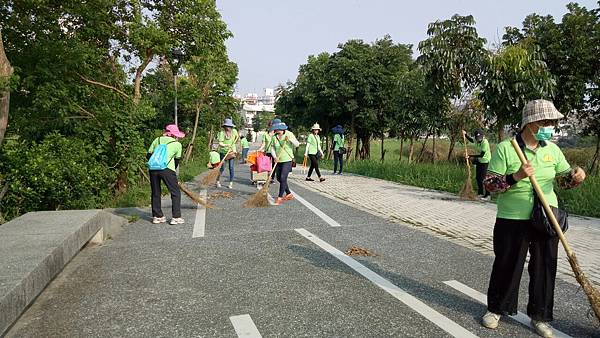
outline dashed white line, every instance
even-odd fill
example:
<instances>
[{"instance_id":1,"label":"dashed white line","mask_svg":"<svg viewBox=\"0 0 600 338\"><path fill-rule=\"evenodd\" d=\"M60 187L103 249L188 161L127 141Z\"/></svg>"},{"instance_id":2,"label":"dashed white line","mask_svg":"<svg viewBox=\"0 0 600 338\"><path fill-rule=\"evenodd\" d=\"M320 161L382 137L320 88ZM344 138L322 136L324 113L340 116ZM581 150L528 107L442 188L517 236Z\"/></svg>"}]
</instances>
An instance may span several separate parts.
<instances>
[{"instance_id":1,"label":"dashed white line","mask_svg":"<svg viewBox=\"0 0 600 338\"><path fill-rule=\"evenodd\" d=\"M487 296L484 294L462 283L455 280L451 280L443 282L447 285L460 292L481 303L487 306ZM509 317L520 323L533 329L531 323L531 319L525 314L519 311L516 315ZM554 329L554 336L557 337L570 337L570 336L558 330Z\"/></svg>"},{"instance_id":2,"label":"dashed white line","mask_svg":"<svg viewBox=\"0 0 600 338\"><path fill-rule=\"evenodd\" d=\"M291 191L293 194L296 200L297 200L318 216L332 227L340 227L341 225L330 217L317 208L309 202L304 199L295 192Z\"/></svg>"},{"instance_id":3,"label":"dashed white line","mask_svg":"<svg viewBox=\"0 0 600 338\"><path fill-rule=\"evenodd\" d=\"M256 326L248 313L243 315L231 316L230 320L239 338L245 337L243 338L262 338L262 337Z\"/></svg>"},{"instance_id":4,"label":"dashed white line","mask_svg":"<svg viewBox=\"0 0 600 338\"><path fill-rule=\"evenodd\" d=\"M300 229L295 229L295 231L351 268L394 297L402 302L449 334L455 337L477 337L477 336L435 310L381 276L366 267L308 231L302 228Z\"/></svg>"},{"instance_id":5,"label":"dashed white line","mask_svg":"<svg viewBox=\"0 0 600 338\"><path fill-rule=\"evenodd\" d=\"M205 233L206 208L200 204L198 204L196 213L195 218L193 231L192 238L204 237ZM207 190L202 190L200 193L201 197L203 197L206 201L207 194Z\"/></svg>"}]
</instances>

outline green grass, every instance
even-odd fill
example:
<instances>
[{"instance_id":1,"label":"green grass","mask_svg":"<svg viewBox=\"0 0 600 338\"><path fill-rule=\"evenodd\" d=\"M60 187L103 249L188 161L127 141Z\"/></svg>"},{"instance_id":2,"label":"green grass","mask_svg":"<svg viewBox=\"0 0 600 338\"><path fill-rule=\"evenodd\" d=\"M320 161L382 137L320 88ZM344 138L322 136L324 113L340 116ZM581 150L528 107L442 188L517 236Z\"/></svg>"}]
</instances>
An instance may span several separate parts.
<instances>
[{"instance_id":1,"label":"green grass","mask_svg":"<svg viewBox=\"0 0 600 338\"><path fill-rule=\"evenodd\" d=\"M434 164L430 162L414 163L408 163L408 144L404 142L403 160L399 161L400 147L400 141L393 139L389 139L384 142L386 154L384 163L380 161L381 152L380 147L380 141L374 140L371 145L371 160L350 161L344 164L344 171L366 176L424 188L439 190L458 194L467 176L465 165L456 159L461 157L464 150L462 144L457 144L454 150L453 160L449 162L446 161L450 143L446 140L438 140L436 148L441 160ZM572 214L594 217L600 217L600 208L598 204L600 193L600 176L589 176L581 186L575 189L559 191L560 196L565 202L567 210ZM572 165L578 165L585 168L588 160L592 157L594 149L590 148L564 149L565 155ZM333 169L333 161L325 159L320 164L323 169ZM298 151L297 163L302 163L302 157L305 149L302 145ZM421 148L420 141L415 147L415 156L417 156ZM431 154L431 141L429 141L427 148ZM472 185L476 188L475 180Z\"/></svg>"},{"instance_id":2,"label":"green grass","mask_svg":"<svg viewBox=\"0 0 600 338\"><path fill-rule=\"evenodd\" d=\"M129 189L123 194L116 196L105 205L105 207L112 208L139 207L145 207L150 204L151 196L150 183L144 180L130 186ZM191 160L187 163L181 165L179 175L178 177L180 181L189 181L206 170L207 156L201 156ZM164 195L169 192L163 182L162 189Z\"/></svg>"}]
</instances>

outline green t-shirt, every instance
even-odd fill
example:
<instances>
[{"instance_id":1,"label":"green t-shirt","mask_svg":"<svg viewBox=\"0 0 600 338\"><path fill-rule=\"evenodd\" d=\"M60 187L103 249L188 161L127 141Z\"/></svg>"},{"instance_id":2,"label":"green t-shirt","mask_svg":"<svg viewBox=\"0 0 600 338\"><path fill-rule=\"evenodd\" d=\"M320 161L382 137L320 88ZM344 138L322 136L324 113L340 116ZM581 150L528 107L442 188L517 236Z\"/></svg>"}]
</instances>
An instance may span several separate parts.
<instances>
[{"instance_id":1,"label":"green t-shirt","mask_svg":"<svg viewBox=\"0 0 600 338\"><path fill-rule=\"evenodd\" d=\"M554 183L555 177L569 171L571 168L564 155L558 146L550 142L546 142L545 146L539 146L534 152L526 147L524 154L531 163L535 170L535 176L546 198L551 206L558 207L557 197L554 191ZM534 194L532 186L528 177L511 186L506 192L499 194L497 201L497 217L501 218L517 220L525 220L530 219L533 208ZM507 175L515 173L520 169L521 163L509 139L497 144L496 150L491 159L488 169L490 172L501 175Z\"/></svg>"},{"instance_id":2,"label":"green t-shirt","mask_svg":"<svg viewBox=\"0 0 600 338\"><path fill-rule=\"evenodd\" d=\"M220 163L220 155L219 153L215 151L211 151L209 154L209 162L212 164L216 164Z\"/></svg>"},{"instance_id":3,"label":"green t-shirt","mask_svg":"<svg viewBox=\"0 0 600 338\"><path fill-rule=\"evenodd\" d=\"M219 152L224 154L228 152L231 148L231 152L235 152L237 151L236 144L238 140L239 142L239 135L237 130L236 129L232 129L231 136L227 139L225 133L222 129L219 133L217 137L219 144L220 147Z\"/></svg>"},{"instance_id":4,"label":"green t-shirt","mask_svg":"<svg viewBox=\"0 0 600 338\"><path fill-rule=\"evenodd\" d=\"M320 136L310 133L307 139L308 154L311 155L316 155L319 151L321 148L320 144L321 144Z\"/></svg>"},{"instance_id":5,"label":"green t-shirt","mask_svg":"<svg viewBox=\"0 0 600 338\"><path fill-rule=\"evenodd\" d=\"M480 155L483 151L484 155L483 156L478 158L479 163L484 163L482 164L488 163L490 162L491 156L490 146L488 140L484 138L481 142L477 142L476 141L475 146L477 153L476 155Z\"/></svg>"},{"instance_id":6,"label":"green t-shirt","mask_svg":"<svg viewBox=\"0 0 600 338\"><path fill-rule=\"evenodd\" d=\"M340 134L335 134L333 140L335 145L334 146L334 151L339 151L339 148L344 146L344 137Z\"/></svg>"},{"instance_id":7,"label":"green t-shirt","mask_svg":"<svg viewBox=\"0 0 600 338\"><path fill-rule=\"evenodd\" d=\"M155 139L150 146L147 153L153 153L156 147L161 144L167 144L167 155L169 159L168 168L172 170L172 171L176 171L174 159L180 159L182 156L182 147L181 143L177 141L177 139L167 136L160 136Z\"/></svg>"},{"instance_id":8,"label":"green t-shirt","mask_svg":"<svg viewBox=\"0 0 600 338\"><path fill-rule=\"evenodd\" d=\"M241 140L241 145L243 149L251 147L249 145L249 143L246 137L242 137Z\"/></svg>"},{"instance_id":9,"label":"green t-shirt","mask_svg":"<svg viewBox=\"0 0 600 338\"><path fill-rule=\"evenodd\" d=\"M277 139L277 134L273 135L271 140L272 148L275 154L279 159L278 163L283 163L292 161L294 152L294 144L299 144L294 134L290 131L286 131L282 136L281 140ZM279 150L282 148L283 146L283 150Z\"/></svg>"},{"instance_id":10,"label":"green t-shirt","mask_svg":"<svg viewBox=\"0 0 600 338\"><path fill-rule=\"evenodd\" d=\"M262 146L265 152L269 152L270 150L270 146L272 137L273 136L268 134L270 133L264 133L263 136L261 148Z\"/></svg>"}]
</instances>

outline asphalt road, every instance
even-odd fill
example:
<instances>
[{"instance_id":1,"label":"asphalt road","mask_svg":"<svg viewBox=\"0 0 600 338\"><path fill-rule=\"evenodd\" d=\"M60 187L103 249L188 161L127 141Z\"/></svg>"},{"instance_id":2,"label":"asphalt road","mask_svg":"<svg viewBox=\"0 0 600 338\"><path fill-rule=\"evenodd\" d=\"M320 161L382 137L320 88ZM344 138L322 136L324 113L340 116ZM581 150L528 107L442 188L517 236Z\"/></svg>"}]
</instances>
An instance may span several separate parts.
<instances>
[{"instance_id":1,"label":"asphalt road","mask_svg":"<svg viewBox=\"0 0 600 338\"><path fill-rule=\"evenodd\" d=\"M466 294L470 288L485 294L492 262L492 258L417 230L414 226L392 223L296 185L291 186L312 208L296 200L277 207L246 209L241 204L257 190L249 183L248 167L238 167L234 190L209 188L207 195L220 191L233 192L233 197L214 199L215 209L201 210L184 196L183 209L184 225L151 225L149 210L142 210L142 219L126 226L121 233L101 246L85 248L50 285L7 334L7 337L250 337L261 335L265 337L442 337L446 336L515 337L537 337L529 327L505 317L496 331L480 327L479 318L485 311L484 305ZM589 313L589 307L581 292L573 285L558 280L555 301L555 327L566 334L581 337L600 337L600 330ZM352 246L358 246L374 252L375 256L350 258L340 253ZM524 274L519 308L524 312L527 299L527 278ZM162 204L166 214L171 215L168 196ZM275 183L271 190L273 195L278 187Z\"/></svg>"}]
</instances>

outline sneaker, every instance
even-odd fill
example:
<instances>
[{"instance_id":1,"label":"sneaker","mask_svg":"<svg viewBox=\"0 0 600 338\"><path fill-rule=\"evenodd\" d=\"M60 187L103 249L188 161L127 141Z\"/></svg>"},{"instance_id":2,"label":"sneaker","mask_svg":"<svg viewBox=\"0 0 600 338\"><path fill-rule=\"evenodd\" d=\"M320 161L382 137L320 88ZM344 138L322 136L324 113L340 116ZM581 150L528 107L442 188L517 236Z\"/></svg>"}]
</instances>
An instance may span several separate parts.
<instances>
[{"instance_id":1,"label":"sneaker","mask_svg":"<svg viewBox=\"0 0 600 338\"><path fill-rule=\"evenodd\" d=\"M308 177L304 180L308 181L312 181L311 182L315 180L309 177Z\"/></svg>"},{"instance_id":2,"label":"sneaker","mask_svg":"<svg viewBox=\"0 0 600 338\"><path fill-rule=\"evenodd\" d=\"M341 171L340 173L337 174L341 176L342 176L342 175Z\"/></svg>"},{"instance_id":3,"label":"sneaker","mask_svg":"<svg viewBox=\"0 0 600 338\"><path fill-rule=\"evenodd\" d=\"M171 226L172 225L184 224L185 222L183 218L172 218L170 222Z\"/></svg>"},{"instance_id":4,"label":"sneaker","mask_svg":"<svg viewBox=\"0 0 600 338\"><path fill-rule=\"evenodd\" d=\"M531 323L534 328L536 332L536 333L545 338L550 338L554 337L552 327L546 322L544 322L532 320Z\"/></svg>"},{"instance_id":5,"label":"sneaker","mask_svg":"<svg viewBox=\"0 0 600 338\"><path fill-rule=\"evenodd\" d=\"M326 179L322 177L320 178L319 179L320 182L324 182Z\"/></svg>"},{"instance_id":6,"label":"sneaker","mask_svg":"<svg viewBox=\"0 0 600 338\"><path fill-rule=\"evenodd\" d=\"M296 198L292 195L294 194L289 193L291 194L287 194L283 199L286 201L290 201L295 199Z\"/></svg>"},{"instance_id":7,"label":"sneaker","mask_svg":"<svg viewBox=\"0 0 600 338\"><path fill-rule=\"evenodd\" d=\"M496 329L498 326L501 315L493 313L494 312L487 311L487 312L482 318L482 325L487 328L492 329Z\"/></svg>"},{"instance_id":8,"label":"sneaker","mask_svg":"<svg viewBox=\"0 0 600 338\"><path fill-rule=\"evenodd\" d=\"M217 188L221 188L222 184L221 186L220 180L219 182L218 180L216 184Z\"/></svg>"},{"instance_id":9,"label":"sneaker","mask_svg":"<svg viewBox=\"0 0 600 338\"><path fill-rule=\"evenodd\" d=\"M277 205L282 205L284 203L284 199L279 197L278 197L275 202L274 204Z\"/></svg>"},{"instance_id":10,"label":"sneaker","mask_svg":"<svg viewBox=\"0 0 600 338\"><path fill-rule=\"evenodd\" d=\"M234 188L233 187L233 182L229 182L228 187L230 189Z\"/></svg>"},{"instance_id":11,"label":"sneaker","mask_svg":"<svg viewBox=\"0 0 600 338\"><path fill-rule=\"evenodd\" d=\"M153 217L152 222L154 224L158 224L167 222L166 221L166 217Z\"/></svg>"},{"instance_id":12,"label":"sneaker","mask_svg":"<svg viewBox=\"0 0 600 338\"><path fill-rule=\"evenodd\" d=\"M488 196L483 197L485 196L480 197L480 200L483 201L489 201L491 200L491 196L488 195Z\"/></svg>"}]
</instances>

